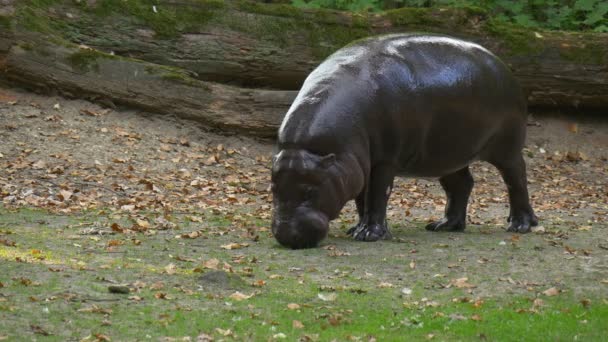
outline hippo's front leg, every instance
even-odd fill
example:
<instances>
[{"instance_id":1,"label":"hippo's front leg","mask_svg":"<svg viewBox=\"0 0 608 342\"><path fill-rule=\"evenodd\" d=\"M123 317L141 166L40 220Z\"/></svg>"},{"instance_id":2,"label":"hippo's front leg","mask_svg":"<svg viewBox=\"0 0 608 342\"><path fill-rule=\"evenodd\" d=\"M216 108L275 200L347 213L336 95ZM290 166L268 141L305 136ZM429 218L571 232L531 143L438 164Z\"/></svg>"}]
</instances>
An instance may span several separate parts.
<instances>
[{"instance_id":1,"label":"hippo's front leg","mask_svg":"<svg viewBox=\"0 0 608 342\"><path fill-rule=\"evenodd\" d=\"M356 240L363 241L376 241L380 239L390 239L391 237L386 220L386 212L388 199L392 190L394 177L396 172L393 166L385 164L381 164L372 168L370 178L365 190L356 200L358 210L360 218L359 224L348 231Z\"/></svg>"},{"instance_id":2,"label":"hippo's front leg","mask_svg":"<svg viewBox=\"0 0 608 342\"><path fill-rule=\"evenodd\" d=\"M355 231L360 227L365 224L366 220L365 209L365 199L367 195L367 187L365 187L357 197L356 196L355 202L359 220L357 224L349 229L346 233L349 235L353 236Z\"/></svg>"}]
</instances>

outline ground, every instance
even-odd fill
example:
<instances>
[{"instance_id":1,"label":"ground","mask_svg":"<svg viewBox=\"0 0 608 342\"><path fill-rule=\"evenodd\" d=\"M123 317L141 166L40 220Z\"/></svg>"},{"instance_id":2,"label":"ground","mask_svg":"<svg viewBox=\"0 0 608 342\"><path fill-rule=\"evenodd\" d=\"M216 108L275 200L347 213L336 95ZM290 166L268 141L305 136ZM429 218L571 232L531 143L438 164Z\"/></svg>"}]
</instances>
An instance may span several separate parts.
<instances>
[{"instance_id":1,"label":"ground","mask_svg":"<svg viewBox=\"0 0 608 342\"><path fill-rule=\"evenodd\" d=\"M320 248L294 251L280 247L269 232L270 215L269 170L273 142L244 137L220 135L189 121L120 109L106 109L84 101L37 95L14 89L0 89L0 340L190 340L384 340L408 336L415 339L462 340L580 339L601 340L608 330L604 322L608 307L608 120L592 115L531 114L525 152L532 200L541 224L532 234L516 235L505 232L508 209L505 187L493 166L477 162L472 169L476 183L470 203L468 225L465 233L431 233L422 228L429 220L440 218L446 200L436 180L398 179L391 200L388 219L395 239L373 243L355 242L344 232L355 223L354 205L350 202Z\"/></svg>"}]
</instances>

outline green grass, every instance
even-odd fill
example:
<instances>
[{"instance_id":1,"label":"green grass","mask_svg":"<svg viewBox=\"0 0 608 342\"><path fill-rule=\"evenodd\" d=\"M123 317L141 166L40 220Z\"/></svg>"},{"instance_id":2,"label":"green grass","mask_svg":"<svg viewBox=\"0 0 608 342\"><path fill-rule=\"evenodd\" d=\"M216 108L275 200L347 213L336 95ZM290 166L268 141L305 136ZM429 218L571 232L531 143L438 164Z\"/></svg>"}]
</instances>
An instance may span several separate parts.
<instances>
[{"instance_id":1,"label":"green grass","mask_svg":"<svg viewBox=\"0 0 608 342\"><path fill-rule=\"evenodd\" d=\"M327 242L353 255L332 257L322 248L294 251L279 247L266 230L260 230L258 242L244 238L244 232L225 216L202 212L203 223L191 222L177 215L171 219L182 229L128 234L111 234L110 225L115 222L128 228L132 221L127 214L106 210L85 212L72 216L56 215L40 210L24 209L12 211L0 209L0 239L9 243L0 243L0 335L15 339L72 340L104 335L116 340L156 339L160 337L195 337L204 332L215 337L239 340L295 339L307 336L314 340L345 340L372 336L380 340L412 339L421 340L432 337L442 341L482 339L493 340L569 340L600 341L608 331L604 321L608 314L608 303L600 290L583 295L567 290L557 296L547 297L538 290L502 290L495 274L505 274L508 264L490 269L474 269L466 271L471 283L496 290L490 295L480 295L478 291L445 286L449 279L461 276L463 271L443 266L463 259L463 251L474 247L486 253L496 248L496 241L504 238L495 234L425 235L418 222L414 230L396 226L393 233L407 241L362 244L340 237L331 237ZM211 271L203 268L203 263L213 258L228 264L241 281L231 287L209 284L200 277ZM531 238L505 250L505 259L518 253L539 254L531 246L543 240ZM131 294L112 294L107 290L111 284L130 284ZM229 251L219 247L232 242L248 243L249 247ZM175 238L193 231L203 231L203 236L195 239ZM230 297L236 290L252 298L238 301ZM414 238L418 252L402 257L400 253L411 251ZM30 327L37 326L51 335L45 337ZM412 289L411 295L403 295L401 289L406 285ZM416 270L407 266L410 259L418 260ZM151 219L158 214L142 212L139 216ZM442 252L445 256L437 266L433 262ZM324 301L318 295L335 296L334 300ZM267 225L267 221L254 222L258 229ZM378 287L380 282L391 282L392 287ZM542 305L533 306L536 297L543 299ZM287 308L290 303L298 303L299 309ZM435 273L444 273L445 277L437 279ZM123 242L110 247L113 241ZM527 262L536 263L531 256Z\"/></svg>"}]
</instances>

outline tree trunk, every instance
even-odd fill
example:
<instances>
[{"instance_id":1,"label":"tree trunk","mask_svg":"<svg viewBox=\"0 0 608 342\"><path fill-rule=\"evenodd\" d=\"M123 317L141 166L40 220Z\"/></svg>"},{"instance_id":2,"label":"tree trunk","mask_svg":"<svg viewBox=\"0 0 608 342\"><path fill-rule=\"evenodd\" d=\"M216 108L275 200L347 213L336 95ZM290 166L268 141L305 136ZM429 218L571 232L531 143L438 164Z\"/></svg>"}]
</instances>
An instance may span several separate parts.
<instances>
[{"instance_id":1,"label":"tree trunk","mask_svg":"<svg viewBox=\"0 0 608 342\"><path fill-rule=\"evenodd\" d=\"M332 52L356 39L377 34L411 31L426 31L444 33L478 42L494 52L509 65L526 90L530 106L594 108L608 108L608 34L553 32L537 32L495 22L477 9L400 9L377 14L355 14L323 10L300 10L284 4L266 4L244 1L192 0L168 1L154 7L142 0L118 1L81 1L57 0L53 2L13 1L14 10L0 15L0 62L6 79L39 88L56 89L73 95L80 94L195 119L215 127L271 136L306 75L321 61Z\"/></svg>"}]
</instances>

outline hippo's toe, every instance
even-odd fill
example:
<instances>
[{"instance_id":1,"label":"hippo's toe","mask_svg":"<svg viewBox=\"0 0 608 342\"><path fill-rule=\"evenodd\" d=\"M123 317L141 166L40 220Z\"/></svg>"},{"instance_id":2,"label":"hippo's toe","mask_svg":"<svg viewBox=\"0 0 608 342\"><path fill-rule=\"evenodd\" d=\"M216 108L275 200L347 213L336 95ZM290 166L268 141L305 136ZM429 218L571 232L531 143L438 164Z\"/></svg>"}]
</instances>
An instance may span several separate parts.
<instances>
[{"instance_id":1,"label":"hippo's toe","mask_svg":"<svg viewBox=\"0 0 608 342\"><path fill-rule=\"evenodd\" d=\"M464 220L452 220L444 218L440 220L429 224L424 229L431 231L464 231L465 227L465 223Z\"/></svg>"},{"instance_id":2,"label":"hippo's toe","mask_svg":"<svg viewBox=\"0 0 608 342\"><path fill-rule=\"evenodd\" d=\"M351 233L355 240L371 242L376 241L382 239L391 239L392 236L388 229L387 225L377 224L360 224L352 228L356 229ZM354 229L350 228L349 232Z\"/></svg>"},{"instance_id":3,"label":"hippo's toe","mask_svg":"<svg viewBox=\"0 0 608 342\"><path fill-rule=\"evenodd\" d=\"M538 225L538 220L534 214L525 214L517 215L510 217L510 224L506 231L518 233L527 233L531 231L531 227Z\"/></svg>"}]
</instances>

